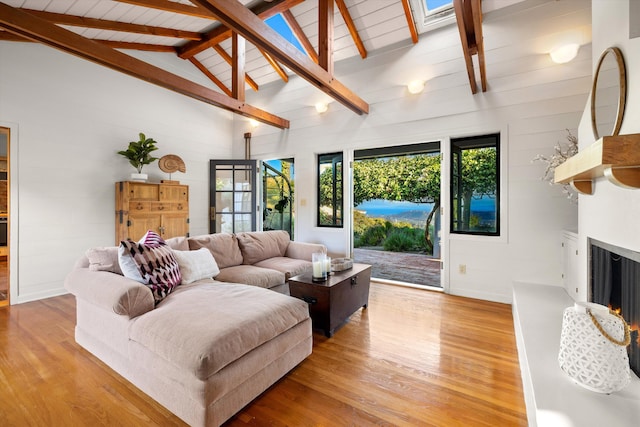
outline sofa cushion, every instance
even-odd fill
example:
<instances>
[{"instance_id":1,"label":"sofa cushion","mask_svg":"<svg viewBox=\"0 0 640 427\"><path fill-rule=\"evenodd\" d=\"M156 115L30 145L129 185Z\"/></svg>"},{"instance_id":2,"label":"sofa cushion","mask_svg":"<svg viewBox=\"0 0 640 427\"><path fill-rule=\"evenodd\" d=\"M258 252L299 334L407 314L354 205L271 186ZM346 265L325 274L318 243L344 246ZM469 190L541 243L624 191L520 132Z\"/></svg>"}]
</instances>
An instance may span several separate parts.
<instances>
[{"instance_id":1,"label":"sofa cushion","mask_svg":"<svg viewBox=\"0 0 640 427\"><path fill-rule=\"evenodd\" d=\"M191 373L199 379L204 380L247 353L308 318L308 306L303 301L277 293L252 286L222 283L204 284L180 287L153 310L133 320L130 329L130 339L145 347L165 360Z\"/></svg>"},{"instance_id":2,"label":"sofa cushion","mask_svg":"<svg viewBox=\"0 0 640 427\"><path fill-rule=\"evenodd\" d=\"M216 281L238 283L251 285L266 288L270 288L285 283L285 274L282 272L270 269L247 265L237 265L239 266L228 267L220 270L220 272L216 277Z\"/></svg>"},{"instance_id":3,"label":"sofa cushion","mask_svg":"<svg viewBox=\"0 0 640 427\"><path fill-rule=\"evenodd\" d=\"M171 249L176 250L182 251L186 251L190 250L188 242L187 237L183 236L178 236L176 237L170 238L165 240L166 243Z\"/></svg>"},{"instance_id":4,"label":"sofa cushion","mask_svg":"<svg viewBox=\"0 0 640 427\"><path fill-rule=\"evenodd\" d=\"M182 279L180 284L189 284L201 279L212 278L218 275L220 271L210 251L204 248L192 251L184 251L174 250L174 256L176 257L179 267Z\"/></svg>"},{"instance_id":5,"label":"sofa cushion","mask_svg":"<svg viewBox=\"0 0 640 427\"><path fill-rule=\"evenodd\" d=\"M239 246L243 256L243 263L251 265L263 260L274 257L282 257L285 253L290 240L289 234L285 231L281 230L274 230L263 232L244 232L236 234Z\"/></svg>"},{"instance_id":6,"label":"sofa cushion","mask_svg":"<svg viewBox=\"0 0 640 427\"><path fill-rule=\"evenodd\" d=\"M138 243L129 239L122 241L119 247L119 265L125 276L144 284L150 288L157 303L166 297L181 281L179 266L171 248L168 247L161 237L154 232L149 230Z\"/></svg>"},{"instance_id":7,"label":"sofa cushion","mask_svg":"<svg viewBox=\"0 0 640 427\"><path fill-rule=\"evenodd\" d=\"M121 275L124 275L119 265L118 256L118 249L117 245L112 247L97 247L87 250L85 254L89 261L89 269L92 271L105 271Z\"/></svg>"},{"instance_id":8,"label":"sofa cushion","mask_svg":"<svg viewBox=\"0 0 640 427\"><path fill-rule=\"evenodd\" d=\"M294 259L286 257L273 257L256 263L254 266L276 270L285 274L285 280L288 280L292 277L312 270L312 263L309 261Z\"/></svg>"},{"instance_id":9,"label":"sofa cushion","mask_svg":"<svg viewBox=\"0 0 640 427\"><path fill-rule=\"evenodd\" d=\"M222 269L227 267L239 265L243 263L243 257L241 252L235 235L226 233L211 234L198 236L188 238L188 242L190 250L196 250L204 247L208 249L212 254L219 268Z\"/></svg>"}]
</instances>

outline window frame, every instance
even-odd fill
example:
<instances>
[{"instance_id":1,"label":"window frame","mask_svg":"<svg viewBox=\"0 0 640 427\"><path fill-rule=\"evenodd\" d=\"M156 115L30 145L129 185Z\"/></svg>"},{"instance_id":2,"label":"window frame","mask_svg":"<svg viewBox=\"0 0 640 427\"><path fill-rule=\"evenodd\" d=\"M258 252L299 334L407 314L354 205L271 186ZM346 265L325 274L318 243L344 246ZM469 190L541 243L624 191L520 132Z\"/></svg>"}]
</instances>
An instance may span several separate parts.
<instances>
[{"instance_id":1,"label":"window frame","mask_svg":"<svg viewBox=\"0 0 640 427\"><path fill-rule=\"evenodd\" d=\"M344 152L334 152L330 153L317 154L317 179L316 204L317 208L316 217L316 223L317 227L330 228L344 228L344 178ZM333 192L332 200L333 214L333 220L331 224L321 223L321 169L323 164L327 164L329 162L323 162L323 159L330 159L333 171L333 178L332 182ZM338 180L336 169L338 162L340 165L340 175ZM339 195L336 190L338 182L340 186ZM338 219L337 212L341 213Z\"/></svg>"},{"instance_id":2,"label":"window frame","mask_svg":"<svg viewBox=\"0 0 640 427\"><path fill-rule=\"evenodd\" d=\"M449 233L453 236L475 236L500 237L503 235L502 229L504 225L501 220L502 196L502 156L504 155L501 140L501 134L498 132L495 133L450 139L449 176ZM462 152L469 149L479 149L481 148L495 148L496 152L495 166L496 180L495 209L495 231L482 231L456 230L455 227L456 222L454 216L456 212L456 206L460 206L455 202L461 197L455 197L456 191L455 187L459 177L457 173L461 164ZM457 162L458 168L455 167ZM460 216L459 208L458 215Z\"/></svg>"}]
</instances>

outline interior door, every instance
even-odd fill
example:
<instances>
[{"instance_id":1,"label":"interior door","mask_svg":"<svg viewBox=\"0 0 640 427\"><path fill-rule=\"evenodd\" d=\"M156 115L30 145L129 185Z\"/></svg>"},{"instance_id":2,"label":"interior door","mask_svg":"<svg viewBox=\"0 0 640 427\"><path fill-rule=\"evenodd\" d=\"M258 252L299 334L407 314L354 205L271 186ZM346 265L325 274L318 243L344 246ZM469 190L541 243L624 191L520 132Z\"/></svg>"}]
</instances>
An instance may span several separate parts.
<instances>
[{"instance_id":1,"label":"interior door","mask_svg":"<svg viewBox=\"0 0 640 427\"><path fill-rule=\"evenodd\" d=\"M258 181L258 160L210 160L210 214L209 229L210 233L231 233L257 230L257 218L258 208L256 185Z\"/></svg>"}]
</instances>

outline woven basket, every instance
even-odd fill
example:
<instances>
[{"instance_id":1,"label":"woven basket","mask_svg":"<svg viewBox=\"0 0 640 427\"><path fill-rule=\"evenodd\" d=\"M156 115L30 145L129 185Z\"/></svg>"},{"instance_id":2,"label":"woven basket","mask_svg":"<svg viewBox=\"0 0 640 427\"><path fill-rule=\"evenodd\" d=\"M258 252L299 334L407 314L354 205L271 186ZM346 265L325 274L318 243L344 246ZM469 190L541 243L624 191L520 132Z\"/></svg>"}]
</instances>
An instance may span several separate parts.
<instances>
[{"instance_id":1,"label":"woven basket","mask_svg":"<svg viewBox=\"0 0 640 427\"><path fill-rule=\"evenodd\" d=\"M613 339L619 341L624 341L626 324L621 318L609 313L608 308L597 304L589 303L577 303L573 307L569 307L564 310L559 356L558 358L561 369L578 384L592 391L602 393L610 393L621 390L630 383L630 369L626 345L616 344L610 339L604 336L595 324L588 312L590 311L605 332Z\"/></svg>"}]
</instances>

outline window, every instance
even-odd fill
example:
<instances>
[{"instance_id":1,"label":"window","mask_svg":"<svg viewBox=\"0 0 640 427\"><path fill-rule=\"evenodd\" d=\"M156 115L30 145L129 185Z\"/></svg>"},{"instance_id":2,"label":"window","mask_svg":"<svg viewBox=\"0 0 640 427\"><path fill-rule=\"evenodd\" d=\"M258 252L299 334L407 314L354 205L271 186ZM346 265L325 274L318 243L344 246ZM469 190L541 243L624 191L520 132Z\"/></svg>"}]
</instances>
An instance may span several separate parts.
<instances>
[{"instance_id":1,"label":"window","mask_svg":"<svg viewBox=\"0 0 640 427\"><path fill-rule=\"evenodd\" d=\"M499 134L488 135L468 138L451 139L452 152L451 159L451 233L500 236L499 197Z\"/></svg>"},{"instance_id":2,"label":"window","mask_svg":"<svg viewBox=\"0 0 640 427\"><path fill-rule=\"evenodd\" d=\"M323 154L318 156L318 227L343 227L343 153L339 153Z\"/></svg>"}]
</instances>

